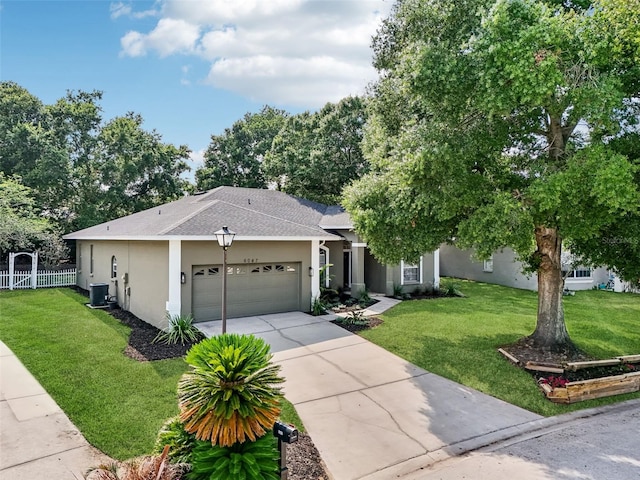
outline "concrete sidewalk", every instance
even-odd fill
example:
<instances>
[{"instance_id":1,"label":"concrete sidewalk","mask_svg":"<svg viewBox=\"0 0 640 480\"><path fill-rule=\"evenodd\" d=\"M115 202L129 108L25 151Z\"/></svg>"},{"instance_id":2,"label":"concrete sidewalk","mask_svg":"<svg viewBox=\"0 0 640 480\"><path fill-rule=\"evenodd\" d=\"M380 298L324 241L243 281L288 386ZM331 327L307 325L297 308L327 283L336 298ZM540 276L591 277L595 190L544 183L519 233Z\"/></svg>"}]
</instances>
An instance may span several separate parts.
<instances>
[{"instance_id":1,"label":"concrete sidewalk","mask_svg":"<svg viewBox=\"0 0 640 480\"><path fill-rule=\"evenodd\" d=\"M77 428L73 425L64 413L5 344L0 341L0 478L8 480L37 480L41 479L64 480L81 480L86 470L111 460L89 445Z\"/></svg>"}]
</instances>

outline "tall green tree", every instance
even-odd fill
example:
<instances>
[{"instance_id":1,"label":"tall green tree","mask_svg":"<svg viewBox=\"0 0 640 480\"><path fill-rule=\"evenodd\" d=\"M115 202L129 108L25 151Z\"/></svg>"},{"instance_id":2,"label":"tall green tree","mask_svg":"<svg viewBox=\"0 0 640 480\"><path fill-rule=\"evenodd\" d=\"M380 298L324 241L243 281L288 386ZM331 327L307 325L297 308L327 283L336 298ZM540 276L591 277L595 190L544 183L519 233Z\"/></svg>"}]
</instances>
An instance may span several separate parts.
<instances>
[{"instance_id":1,"label":"tall green tree","mask_svg":"<svg viewBox=\"0 0 640 480\"><path fill-rule=\"evenodd\" d=\"M538 312L536 329L527 340L539 348L571 352L575 348L566 329L562 304L563 281L561 255L563 242L579 244L599 250L603 244L593 241L626 216L638 213L640 193L635 179L639 166L611 145L611 139L624 135L638 125L638 73L637 64L640 27L625 20L638 18L638 1L603 0L590 3L524 0L406 0L398 2L374 40L375 64L380 73L372 101L370 122L365 137L366 154L375 167L374 172L348 189L344 203L375 256L387 262L416 259L422 253L454 239L459 246L476 249L480 257L487 257L497 249L510 246L538 277Z\"/></svg>"},{"instance_id":2,"label":"tall green tree","mask_svg":"<svg viewBox=\"0 0 640 480\"><path fill-rule=\"evenodd\" d=\"M212 135L210 144L205 153L203 167L196 171L196 185L199 190L206 190L225 185L230 186L256 188L266 188L267 184L262 169L262 163L266 154L270 150L273 139L283 126L288 115L283 111L265 105L259 113L247 113L242 119L235 122L231 128L227 128L222 135Z\"/></svg>"},{"instance_id":3,"label":"tall green tree","mask_svg":"<svg viewBox=\"0 0 640 480\"><path fill-rule=\"evenodd\" d=\"M340 200L342 189L352 181L364 175L369 169L369 165L362 152L361 144L367 116L364 100L359 97L346 97L336 104L328 103L320 110L312 114L307 112L291 117L276 137L264 163L265 174L270 182L275 184L279 190L312 200L328 204L337 204Z\"/></svg>"},{"instance_id":4,"label":"tall green tree","mask_svg":"<svg viewBox=\"0 0 640 480\"><path fill-rule=\"evenodd\" d=\"M59 219L68 210L64 200L69 196L71 167L68 160L65 135L60 136L54 129L49 109L25 89L12 82L1 82L0 87L0 170L7 175L19 175L25 185L32 188L37 204L52 218Z\"/></svg>"},{"instance_id":5,"label":"tall green tree","mask_svg":"<svg viewBox=\"0 0 640 480\"><path fill-rule=\"evenodd\" d=\"M105 124L102 120L101 92L71 92L51 105L45 105L24 88L12 82L0 82L0 171L8 176L19 175L24 185L30 187L38 210L65 232L86 227L175 199L189 189L188 182L180 177L189 168L185 162L189 154L188 147L163 143L159 133L142 130L142 116L131 114L118 117Z\"/></svg>"},{"instance_id":6,"label":"tall green tree","mask_svg":"<svg viewBox=\"0 0 640 480\"><path fill-rule=\"evenodd\" d=\"M154 131L149 132L142 129L143 118L139 115L130 113L125 116L115 118L102 127L97 138L96 167L100 184L99 211L94 212L91 221L96 221L101 217L104 221L123 216L174 200L183 195L189 183L179 175L189 170L186 160L190 152L186 146L177 147L171 144L164 144L160 135Z\"/></svg>"},{"instance_id":7,"label":"tall green tree","mask_svg":"<svg viewBox=\"0 0 640 480\"><path fill-rule=\"evenodd\" d=\"M35 203L33 191L28 187L23 185L20 178L16 176L7 177L0 171L0 259L5 260L10 252L30 251L37 250L41 261L47 265L55 265L69 253L66 247L55 227L50 221L40 215Z\"/></svg>"}]
</instances>

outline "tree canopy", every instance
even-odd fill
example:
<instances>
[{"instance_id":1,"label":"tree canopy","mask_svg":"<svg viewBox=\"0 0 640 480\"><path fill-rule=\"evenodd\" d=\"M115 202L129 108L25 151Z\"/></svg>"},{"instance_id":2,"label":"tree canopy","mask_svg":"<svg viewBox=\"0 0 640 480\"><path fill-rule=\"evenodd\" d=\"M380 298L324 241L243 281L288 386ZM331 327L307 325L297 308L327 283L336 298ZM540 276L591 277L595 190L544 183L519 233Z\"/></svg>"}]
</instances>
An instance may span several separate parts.
<instances>
[{"instance_id":1,"label":"tree canopy","mask_svg":"<svg viewBox=\"0 0 640 480\"><path fill-rule=\"evenodd\" d=\"M352 181L360 177L368 171L369 166L362 153L361 144L366 117L365 101L359 97L347 97L335 104L329 103L316 113L306 112L289 118L274 140L265 160L264 168L266 176L279 190L305 198L327 204L336 204L340 201L342 189Z\"/></svg>"},{"instance_id":2,"label":"tree canopy","mask_svg":"<svg viewBox=\"0 0 640 480\"><path fill-rule=\"evenodd\" d=\"M415 259L423 252L452 241L464 248L474 248L482 258L501 248L512 247L530 270L538 273L538 325L531 338L540 348L572 348L563 320L561 244L574 245L581 253L594 252L592 259L602 260L628 278L637 269L621 268L622 262L601 240L627 217L637 217L640 200L637 159L615 146L613 140L625 138L637 131L639 114L637 97L640 77L638 68L640 27L637 21L638 3L619 0L588 2L517 0L399 0L374 40L375 65L381 75L374 87L364 145L374 171L346 190L345 204L361 234L377 258L389 263Z\"/></svg>"},{"instance_id":3,"label":"tree canopy","mask_svg":"<svg viewBox=\"0 0 640 480\"><path fill-rule=\"evenodd\" d=\"M289 115L285 112L265 105L259 113L247 113L242 119L237 121L221 135L213 135L204 156L204 166L196 171L196 181L198 190L208 190L222 185L255 188L266 188L267 184L263 170L262 163L267 153L271 149L272 141L285 123Z\"/></svg>"},{"instance_id":4,"label":"tree canopy","mask_svg":"<svg viewBox=\"0 0 640 480\"><path fill-rule=\"evenodd\" d=\"M361 144L366 116L365 101L359 97L348 97L335 104L328 103L316 113L306 112L294 115L266 106L258 113L248 113L220 135L211 137L211 142L206 152L204 166L196 171L197 189L205 190L224 185L257 188L276 188L287 193L323 203L334 204L339 202L342 189L353 180L362 176L368 169L368 164L362 153Z\"/></svg>"},{"instance_id":5,"label":"tree canopy","mask_svg":"<svg viewBox=\"0 0 640 480\"><path fill-rule=\"evenodd\" d=\"M41 261L48 265L56 265L58 261L66 256L68 252L58 233L53 225L47 219L40 216L34 200L32 190L22 184L19 177L7 177L0 171L0 227L0 258L4 259L12 252L39 250Z\"/></svg>"},{"instance_id":6,"label":"tree canopy","mask_svg":"<svg viewBox=\"0 0 640 480\"><path fill-rule=\"evenodd\" d=\"M143 117L131 113L103 124L100 104L102 92L71 92L51 105L46 105L24 88L13 82L0 82L0 171L8 176L19 175L23 184L31 189L35 204L43 216L66 232L93 225L178 198L189 188L188 182L179 176L189 169L185 161L189 154L188 147L163 143L159 133L142 129Z\"/></svg>"}]
</instances>

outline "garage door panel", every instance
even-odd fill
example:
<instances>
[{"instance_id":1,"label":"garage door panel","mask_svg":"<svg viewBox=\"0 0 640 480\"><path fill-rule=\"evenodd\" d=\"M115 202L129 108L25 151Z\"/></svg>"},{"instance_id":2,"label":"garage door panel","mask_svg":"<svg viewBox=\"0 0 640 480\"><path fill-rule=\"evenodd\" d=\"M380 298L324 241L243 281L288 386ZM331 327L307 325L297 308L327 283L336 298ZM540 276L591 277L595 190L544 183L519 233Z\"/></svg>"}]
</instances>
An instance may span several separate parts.
<instances>
[{"instance_id":1,"label":"garage door panel","mask_svg":"<svg viewBox=\"0 0 640 480\"><path fill-rule=\"evenodd\" d=\"M269 264L228 265L227 286L227 316L231 318L296 310L300 309L301 285L300 277L301 267L300 263L275 263ZM192 303L193 316L196 322L213 320L221 318L222 282L222 268L219 264L210 266L197 266L193 268Z\"/></svg>"}]
</instances>

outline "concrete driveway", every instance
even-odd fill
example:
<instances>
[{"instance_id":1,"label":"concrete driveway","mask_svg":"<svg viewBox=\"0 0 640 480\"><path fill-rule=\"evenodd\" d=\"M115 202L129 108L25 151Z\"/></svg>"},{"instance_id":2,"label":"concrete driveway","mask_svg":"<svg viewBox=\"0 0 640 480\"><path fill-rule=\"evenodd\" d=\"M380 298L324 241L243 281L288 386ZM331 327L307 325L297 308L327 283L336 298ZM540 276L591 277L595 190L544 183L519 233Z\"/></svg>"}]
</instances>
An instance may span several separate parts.
<instances>
[{"instance_id":1,"label":"concrete driveway","mask_svg":"<svg viewBox=\"0 0 640 480\"><path fill-rule=\"evenodd\" d=\"M275 361L280 364L285 378L285 395L295 406L332 476L337 480L372 478L387 479L406 474L448 458L517 434L529 428L542 417L423 370L360 337L330 323L334 316L314 317L298 312L229 320L227 332L256 334L271 344ZM219 322L197 325L207 333L219 333Z\"/></svg>"}]
</instances>

